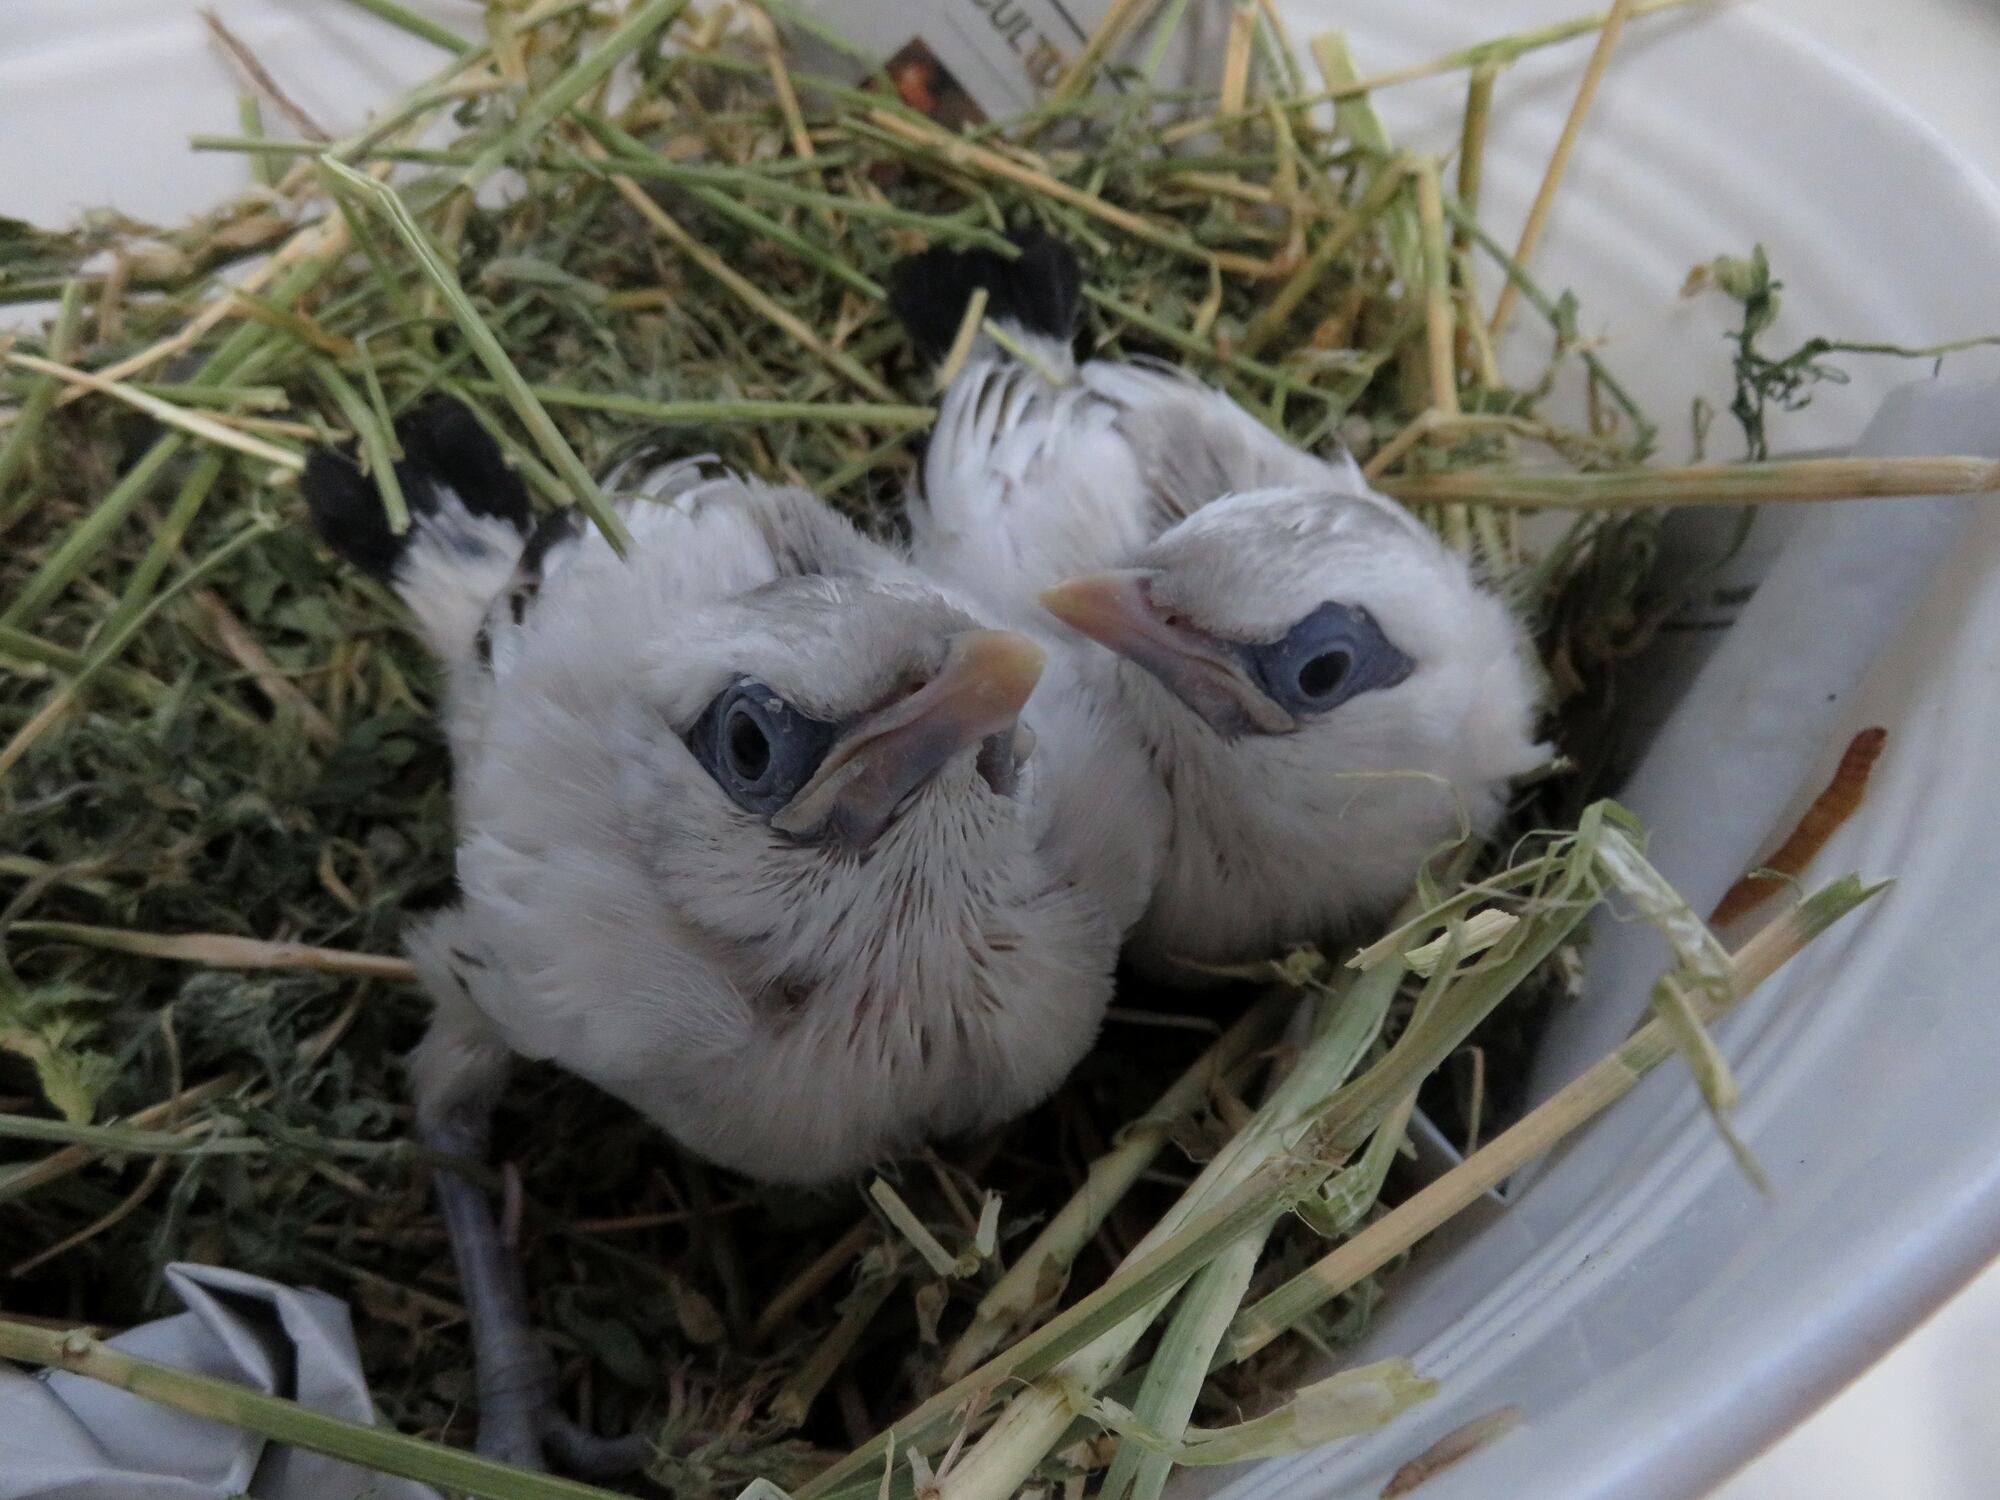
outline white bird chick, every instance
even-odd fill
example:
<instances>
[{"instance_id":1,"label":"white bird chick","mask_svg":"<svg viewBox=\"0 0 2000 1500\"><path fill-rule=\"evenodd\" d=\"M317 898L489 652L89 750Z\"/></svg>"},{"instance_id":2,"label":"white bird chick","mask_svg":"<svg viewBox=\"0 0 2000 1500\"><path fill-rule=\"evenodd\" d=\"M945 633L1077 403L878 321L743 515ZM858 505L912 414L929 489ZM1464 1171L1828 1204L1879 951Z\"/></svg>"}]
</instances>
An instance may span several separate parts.
<instances>
[{"instance_id":1,"label":"white bird chick","mask_svg":"<svg viewBox=\"0 0 2000 1500\"><path fill-rule=\"evenodd\" d=\"M1025 360L982 337L944 395L925 464L915 560L1013 621L1038 605L1119 655L1111 691L1140 736L1172 806L1162 878L1130 945L1135 960L1160 974L1271 956L1290 944L1334 938L1395 902L1430 851L1464 833L1490 830L1504 805L1508 780L1546 760L1533 734L1536 690L1520 625L1453 552L1397 504L1369 488L1350 458L1324 462L1274 435L1223 393L1168 367L1072 357L1079 270L1065 246L1040 233L1020 239L1021 256L933 250L900 266L891 297L919 347L935 357L953 341L973 288L988 290L988 312Z\"/></svg>"},{"instance_id":2,"label":"white bird chick","mask_svg":"<svg viewBox=\"0 0 2000 1500\"><path fill-rule=\"evenodd\" d=\"M447 668L459 828L459 902L415 929L408 946L437 1010L412 1065L420 1134L439 1148L477 1156L512 1053L554 1061L634 1105L695 1153L768 1181L825 1182L943 1134L1000 1123L1046 1096L1090 1045L1106 1004L1121 936L1142 911L1154 870L1101 847L1088 787L1036 755L1017 720L1043 668L1044 651L1021 634L991 629L810 495L678 465L652 471L619 507L633 540L627 557L562 513L530 532L525 493L469 411L435 402L399 425L411 531L389 535L373 487L345 457L316 455L303 482L316 521L335 548L390 581ZM439 1177L466 1284L500 1282L495 1328L481 1331L482 1448L535 1462L544 1438L586 1464L585 1444L548 1415L545 1380L523 1396L487 1366L525 1359L518 1275L491 1249L487 1208ZM1087 733L1073 708L1057 707L1060 734ZM514 1414L489 1433L495 1405Z\"/></svg>"}]
</instances>

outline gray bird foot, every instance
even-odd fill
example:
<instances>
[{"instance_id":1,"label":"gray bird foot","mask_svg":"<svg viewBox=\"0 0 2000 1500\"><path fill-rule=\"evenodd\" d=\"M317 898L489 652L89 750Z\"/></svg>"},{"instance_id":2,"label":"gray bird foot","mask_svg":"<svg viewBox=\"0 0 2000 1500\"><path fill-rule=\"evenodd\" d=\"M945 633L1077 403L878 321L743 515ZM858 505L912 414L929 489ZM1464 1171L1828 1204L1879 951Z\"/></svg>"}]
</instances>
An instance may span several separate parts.
<instances>
[{"instance_id":1,"label":"gray bird foot","mask_svg":"<svg viewBox=\"0 0 2000 1500\"><path fill-rule=\"evenodd\" d=\"M598 1436L570 1419L557 1404L555 1360L524 1321L503 1330L490 1321L475 1349L475 1388L478 1416L475 1448L484 1456L536 1471L558 1470L586 1477L601 1477L629 1473L643 1466L652 1454L651 1444L642 1432L615 1439Z\"/></svg>"},{"instance_id":2,"label":"gray bird foot","mask_svg":"<svg viewBox=\"0 0 2000 1500\"><path fill-rule=\"evenodd\" d=\"M627 1473L644 1466L653 1447L642 1432L607 1440L571 1421L558 1407L556 1361L534 1333L528 1317L525 1284L514 1232L502 1232L482 1191L453 1172L435 1172L434 1185L456 1260L473 1340L477 1413L476 1450L484 1456L538 1472L555 1468L590 1477ZM518 1222L518 1182L509 1176L509 1226ZM434 1138L435 1148L450 1151L460 1142Z\"/></svg>"}]
</instances>

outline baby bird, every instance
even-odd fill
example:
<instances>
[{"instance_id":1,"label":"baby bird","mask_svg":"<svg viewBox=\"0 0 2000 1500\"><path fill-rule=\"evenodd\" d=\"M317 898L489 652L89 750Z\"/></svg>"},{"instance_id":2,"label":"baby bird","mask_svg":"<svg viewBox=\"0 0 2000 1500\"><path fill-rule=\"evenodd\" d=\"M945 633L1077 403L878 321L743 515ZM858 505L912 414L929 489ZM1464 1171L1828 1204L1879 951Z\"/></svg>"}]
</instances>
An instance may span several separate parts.
<instances>
[{"instance_id":1,"label":"baby bird","mask_svg":"<svg viewBox=\"0 0 2000 1500\"><path fill-rule=\"evenodd\" d=\"M1227 964L1271 956L1293 943L1332 939L1395 902L1431 850L1463 833L1490 830L1503 806L1508 781L1547 758L1533 734L1536 694L1521 630L1500 600L1478 586L1465 562L1396 503L1371 490L1349 457L1326 462L1278 438L1222 392L1162 364L1073 358L1080 273L1071 252L1037 232L1019 238L1020 256L935 249L900 265L891 301L920 351L935 359L952 344L974 288L1020 358L983 336L943 396L913 514L916 562L1015 624L1043 609L1119 657L1110 686L1170 798L1171 825L1160 884L1130 946L1135 962L1164 977L1188 978L1187 964Z\"/></svg>"},{"instance_id":2,"label":"baby bird","mask_svg":"<svg viewBox=\"0 0 2000 1500\"><path fill-rule=\"evenodd\" d=\"M1103 837L1132 795L1097 785L1108 770L1087 748L1105 717L1079 693L1051 703L1041 733L1066 753L1028 757L1032 732L1018 720L1042 674L1045 651L1023 634L995 629L805 491L763 485L687 462L607 477L632 542L625 558L566 511L532 525L523 486L466 408L440 400L401 422L398 474L414 520L402 537L389 534L372 484L344 455L316 454L303 477L309 508L330 545L395 588L444 668L457 800L459 900L412 931L407 945L436 1011L411 1066L419 1135L434 1148L479 1158L512 1054L555 1061L633 1105L694 1153L770 1182L824 1183L942 1135L1005 1121L1049 1093L1094 1039L1123 933L1141 915L1154 874L1150 851ZM634 1455L580 1434L554 1413L552 1364L530 1335L519 1275L482 1196L452 1173L437 1182L474 1321L482 1451L517 1462L595 1468ZM1135 747L1110 772L1144 783Z\"/></svg>"}]
</instances>

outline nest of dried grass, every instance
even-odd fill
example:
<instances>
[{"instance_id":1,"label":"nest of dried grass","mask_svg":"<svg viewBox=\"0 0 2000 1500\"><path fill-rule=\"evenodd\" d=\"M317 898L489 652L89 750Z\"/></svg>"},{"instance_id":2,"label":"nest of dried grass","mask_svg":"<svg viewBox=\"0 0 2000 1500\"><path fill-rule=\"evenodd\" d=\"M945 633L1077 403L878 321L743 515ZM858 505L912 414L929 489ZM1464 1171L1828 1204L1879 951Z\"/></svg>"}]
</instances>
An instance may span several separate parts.
<instances>
[{"instance_id":1,"label":"nest of dried grass","mask_svg":"<svg viewBox=\"0 0 2000 1500\"><path fill-rule=\"evenodd\" d=\"M351 1297L376 1398L402 1439L328 1423L287 1434L480 1494L553 1495L551 1481L491 1474L426 1444L467 1442L469 1354L449 1255L407 1127L401 1062L425 1015L393 956L406 917L451 884L449 773L429 670L382 590L330 566L300 523L292 483L307 445L354 436L386 477L393 415L439 389L479 411L545 502L599 508L590 474L634 440L661 441L812 488L893 529L931 394L881 304L886 267L930 242L1007 246L1002 230L1032 218L1085 247L1091 339L1187 364L1306 445L1346 441L1534 619L1578 769L1532 790L1498 850L1449 859L1362 962L1299 952L1198 999L1126 987L1101 1047L1054 1100L1004 1131L905 1163L861 1192L777 1193L712 1172L576 1080L526 1070L504 1106L496 1150L519 1169L537 1315L563 1353L566 1400L607 1430L654 1421L661 1450L648 1482L688 1496L730 1493L756 1478L815 1496L928 1486L967 1496L1109 1472L1107 1493L1154 1496L1171 1466L1265 1453L1384 1420L1426 1388L1410 1370L1379 1366L1297 1392L1307 1367L1366 1327L1384 1269L1455 1205L1603 1105L1603 1089L1514 1123L1538 1012L1566 987L1582 917L1618 890L1682 936L1680 977L1607 1086L1683 1048L1719 1103L1727 1090L1700 1024L1860 893L1845 886L1733 963L1644 865L1636 829L1604 803L1606 685L1675 597L1652 570L1658 499L1866 490L1909 475L1642 470L1652 433L1574 319L1477 220L1478 163L1495 70L1527 49L1595 29L1602 17L1438 60L1472 78L1456 181L1387 141L1338 38L1320 40L1311 81L1269 12L1249 10L1212 91L1153 89L1143 64L1104 89L1095 54L1027 121L950 135L884 91L794 68L761 9L736 29L659 0L613 15L563 0L495 12L492 40L473 47L376 0L369 7L440 42L440 72L353 137L320 144L247 135L197 144L250 153L262 185L193 224L165 231L106 216L64 233L0 223L0 299L60 301L49 328L0 346L0 769L0 1142L1 1351L132 1379L102 1347L36 1332L36 1322L116 1327L153 1315L164 1260L212 1260ZM1545 369L1503 377L1473 268L1483 261L1550 332ZM1457 1142L1496 1144L1422 1192L1396 1153L1418 1099ZM1583 366L1591 418L1567 427L1539 409L1559 369ZM1750 367L1747 399L1795 397L1818 356ZM1585 505L1542 546L1523 545L1522 506ZM273 1404L244 1399L228 1415L271 1432Z\"/></svg>"}]
</instances>

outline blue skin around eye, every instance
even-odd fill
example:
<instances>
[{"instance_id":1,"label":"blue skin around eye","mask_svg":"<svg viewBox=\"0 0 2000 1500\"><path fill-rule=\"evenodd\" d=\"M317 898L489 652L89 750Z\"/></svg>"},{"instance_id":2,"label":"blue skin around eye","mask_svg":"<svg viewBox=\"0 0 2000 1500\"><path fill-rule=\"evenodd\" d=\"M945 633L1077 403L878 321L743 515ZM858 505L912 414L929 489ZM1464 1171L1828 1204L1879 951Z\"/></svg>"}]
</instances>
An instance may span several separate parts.
<instances>
[{"instance_id":1,"label":"blue skin around eye","mask_svg":"<svg viewBox=\"0 0 2000 1500\"><path fill-rule=\"evenodd\" d=\"M836 738L837 726L804 715L764 684L750 679L739 679L723 690L707 707L685 738L690 750L730 799L745 810L764 815L774 814L788 804L819 767ZM755 779L744 778L729 756L729 734L747 720L761 735L769 760Z\"/></svg>"},{"instance_id":2,"label":"blue skin around eye","mask_svg":"<svg viewBox=\"0 0 2000 1500\"><path fill-rule=\"evenodd\" d=\"M1277 642L1246 645L1239 648L1248 671L1267 696L1296 717L1305 718L1325 713L1361 694L1399 684L1415 669L1413 660L1391 643L1368 611L1330 601L1309 614Z\"/></svg>"}]
</instances>

